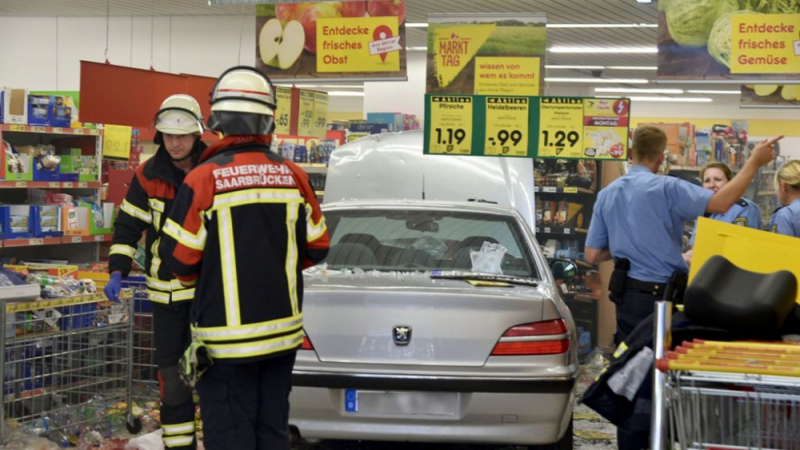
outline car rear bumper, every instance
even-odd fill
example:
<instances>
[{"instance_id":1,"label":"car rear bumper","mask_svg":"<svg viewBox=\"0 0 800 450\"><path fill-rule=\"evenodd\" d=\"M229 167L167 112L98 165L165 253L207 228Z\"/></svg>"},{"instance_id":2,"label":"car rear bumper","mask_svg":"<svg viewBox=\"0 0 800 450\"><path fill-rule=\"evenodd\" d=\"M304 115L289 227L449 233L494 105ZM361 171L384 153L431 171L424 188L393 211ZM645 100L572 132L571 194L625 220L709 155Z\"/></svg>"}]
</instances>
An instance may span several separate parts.
<instances>
[{"instance_id":1,"label":"car rear bumper","mask_svg":"<svg viewBox=\"0 0 800 450\"><path fill-rule=\"evenodd\" d=\"M293 376L293 387L315 387L345 389L377 389L386 390L456 392L485 393L517 393L521 394L538 393L544 393L563 394L571 392L575 386L577 377L527 378L489 378L467 377L449 377L401 376L358 374L346 374L306 371L294 371Z\"/></svg>"},{"instance_id":2,"label":"car rear bumper","mask_svg":"<svg viewBox=\"0 0 800 450\"><path fill-rule=\"evenodd\" d=\"M295 372L295 383L291 397L290 424L297 427L303 438L469 443L538 445L556 442L563 436L571 418L574 401L575 378L500 380L465 378L450 378L334 375L309 372ZM403 414L385 410L378 412L347 411L345 407L345 391L354 389L360 391L387 392L452 392L458 395L458 407L453 415Z\"/></svg>"}]
</instances>

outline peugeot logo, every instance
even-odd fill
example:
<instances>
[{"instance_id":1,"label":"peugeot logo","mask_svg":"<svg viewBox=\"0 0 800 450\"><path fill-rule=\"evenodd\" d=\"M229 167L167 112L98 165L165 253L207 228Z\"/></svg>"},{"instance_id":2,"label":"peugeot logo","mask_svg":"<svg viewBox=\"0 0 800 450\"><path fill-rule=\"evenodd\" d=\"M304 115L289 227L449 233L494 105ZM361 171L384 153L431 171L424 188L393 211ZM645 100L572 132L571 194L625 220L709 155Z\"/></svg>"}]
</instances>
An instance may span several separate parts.
<instances>
[{"instance_id":1,"label":"peugeot logo","mask_svg":"<svg viewBox=\"0 0 800 450\"><path fill-rule=\"evenodd\" d=\"M409 344L411 338L412 332L412 326L398 325L393 328L393 335L394 343L399 346L405 346Z\"/></svg>"}]
</instances>

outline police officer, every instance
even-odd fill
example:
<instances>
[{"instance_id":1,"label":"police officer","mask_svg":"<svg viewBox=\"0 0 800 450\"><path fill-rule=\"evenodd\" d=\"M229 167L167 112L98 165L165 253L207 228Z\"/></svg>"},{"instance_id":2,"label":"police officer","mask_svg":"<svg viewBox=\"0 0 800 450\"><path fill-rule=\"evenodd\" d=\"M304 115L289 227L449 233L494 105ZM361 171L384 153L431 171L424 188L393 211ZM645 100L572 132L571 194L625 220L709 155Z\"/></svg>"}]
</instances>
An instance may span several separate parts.
<instances>
[{"instance_id":1,"label":"police officer","mask_svg":"<svg viewBox=\"0 0 800 450\"><path fill-rule=\"evenodd\" d=\"M122 279L128 276L139 240L145 232L145 266L148 297L152 304L155 347L161 393L161 416L164 446L168 449L196 449L194 416L195 408L191 392L181 381L178 374L178 361L190 341L189 312L194 290L183 287L162 262L157 252L161 231L172 206L178 187L182 184L187 172L193 168L206 146L200 139L203 130L201 109L195 99L187 95L174 95L164 100L156 116L156 135L154 140L159 146L154 156L138 167L115 222L115 230L109 258L110 279L104 291L109 300L118 300Z\"/></svg>"},{"instance_id":2,"label":"police officer","mask_svg":"<svg viewBox=\"0 0 800 450\"><path fill-rule=\"evenodd\" d=\"M776 174L775 183L778 199L783 206L775 211L768 228L772 232L789 236L800 237L800 160L793 160L786 163Z\"/></svg>"},{"instance_id":3,"label":"police officer","mask_svg":"<svg viewBox=\"0 0 800 450\"><path fill-rule=\"evenodd\" d=\"M587 262L594 263L615 259L615 268L609 287L610 297L616 304L617 325L614 340L619 345L639 323L653 312L655 301L663 298L666 285L674 273L688 273L688 267L681 254L684 222L706 214L722 214L729 210L742 196L759 168L774 159L773 145L780 137L759 143L738 175L716 192L701 187L680 179L656 174L664 159L667 137L661 129L653 126L641 126L635 131L632 148L632 164L628 173L612 183L598 194L587 238L585 251ZM649 445L647 434L629 432L625 427L618 427L618 445L621 450L641 450Z\"/></svg>"},{"instance_id":4,"label":"police officer","mask_svg":"<svg viewBox=\"0 0 800 450\"><path fill-rule=\"evenodd\" d=\"M757 229L761 229L761 211L752 201L742 196L729 210L722 214L714 214L706 215L711 219L746 227ZM717 192L733 178L733 174L728 166L723 163L716 162L708 164L702 169L700 174L703 188ZM694 247L697 226L696 225L689 243L690 247ZM686 262L690 264L692 249L683 254Z\"/></svg>"},{"instance_id":5,"label":"police officer","mask_svg":"<svg viewBox=\"0 0 800 450\"><path fill-rule=\"evenodd\" d=\"M268 78L255 68L241 66L230 69L222 74L212 92L208 128L224 133L225 138L208 148L202 155L200 165L189 174L180 190L165 227L161 251L183 284L197 285L192 310L193 331L214 362L197 383L204 423L204 446L209 450L289 449L288 398L291 388L291 376L297 350L303 342L302 270L319 262L327 255L329 239L326 225L307 174L291 162L270 151L276 104L275 91Z\"/></svg>"}]
</instances>

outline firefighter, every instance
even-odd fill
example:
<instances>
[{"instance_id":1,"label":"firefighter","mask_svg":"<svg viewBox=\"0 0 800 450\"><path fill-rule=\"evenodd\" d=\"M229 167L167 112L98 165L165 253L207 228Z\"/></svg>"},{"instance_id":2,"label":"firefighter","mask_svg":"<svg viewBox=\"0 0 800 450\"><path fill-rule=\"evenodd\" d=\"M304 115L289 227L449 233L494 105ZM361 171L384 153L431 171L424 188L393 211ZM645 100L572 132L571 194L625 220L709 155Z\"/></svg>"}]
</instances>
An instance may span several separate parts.
<instances>
[{"instance_id":1,"label":"firefighter","mask_svg":"<svg viewBox=\"0 0 800 450\"><path fill-rule=\"evenodd\" d=\"M326 224L306 173L293 163L270 151L276 105L274 87L266 76L253 67L237 66L222 73L211 94L211 112L207 127L226 136L204 152L196 169L187 176L165 225L161 252L181 282L196 289L191 315L193 334L213 361L197 383L204 424L204 445L209 450L289 449L288 402L295 355L304 338L302 309L303 287L302 270L318 263L328 254L329 240Z\"/></svg>"},{"instance_id":2,"label":"firefighter","mask_svg":"<svg viewBox=\"0 0 800 450\"><path fill-rule=\"evenodd\" d=\"M145 265L147 293L152 305L155 347L161 393L161 414L164 444L167 449L196 449L194 417L195 408L191 391L180 381L177 362L190 342L189 313L194 291L182 286L157 254L161 232L179 187L183 184L186 175L197 163L206 146L200 139L203 131L202 114L197 101L189 95L173 95L164 100L157 114L155 126L157 131L153 141L160 145L154 156L138 167L115 223L115 232L109 258L110 280L104 291L109 300L117 301L122 281L130 272L138 242L145 231Z\"/></svg>"}]
</instances>

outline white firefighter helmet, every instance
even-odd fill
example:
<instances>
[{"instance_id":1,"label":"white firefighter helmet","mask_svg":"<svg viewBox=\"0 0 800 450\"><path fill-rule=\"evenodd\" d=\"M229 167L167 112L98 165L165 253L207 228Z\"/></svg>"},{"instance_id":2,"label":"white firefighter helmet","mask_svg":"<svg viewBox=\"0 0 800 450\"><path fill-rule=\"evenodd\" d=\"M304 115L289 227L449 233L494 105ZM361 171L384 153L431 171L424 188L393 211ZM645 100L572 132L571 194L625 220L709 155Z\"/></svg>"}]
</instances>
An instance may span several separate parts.
<instances>
[{"instance_id":1,"label":"white firefighter helmet","mask_svg":"<svg viewBox=\"0 0 800 450\"><path fill-rule=\"evenodd\" d=\"M179 94L171 96L164 100L157 114L155 128L162 133L181 135L190 134L202 134L203 130L202 117L202 113L199 104L193 97L183 94Z\"/></svg>"},{"instance_id":2,"label":"white firefighter helmet","mask_svg":"<svg viewBox=\"0 0 800 450\"><path fill-rule=\"evenodd\" d=\"M208 121L208 128L227 134L270 134L274 128L274 116L277 103L274 87L268 77L255 68L246 66L238 66L227 70L220 76L211 93L210 101L211 105L211 114Z\"/></svg>"}]
</instances>

